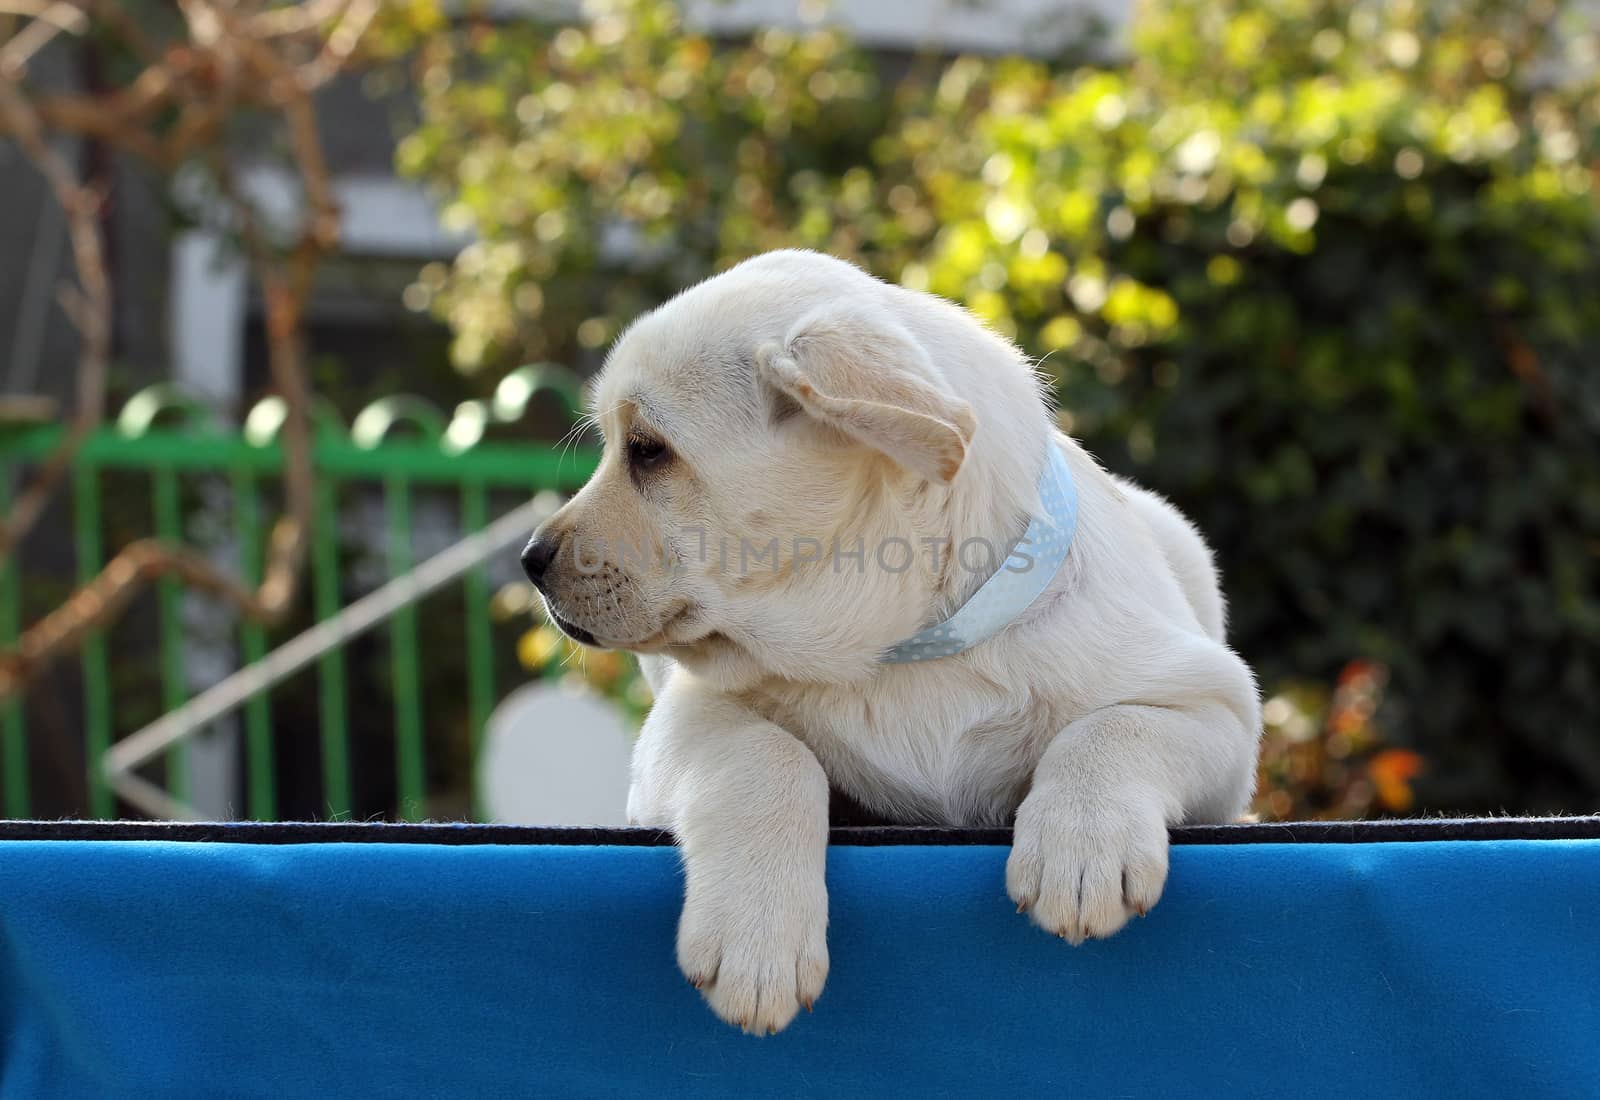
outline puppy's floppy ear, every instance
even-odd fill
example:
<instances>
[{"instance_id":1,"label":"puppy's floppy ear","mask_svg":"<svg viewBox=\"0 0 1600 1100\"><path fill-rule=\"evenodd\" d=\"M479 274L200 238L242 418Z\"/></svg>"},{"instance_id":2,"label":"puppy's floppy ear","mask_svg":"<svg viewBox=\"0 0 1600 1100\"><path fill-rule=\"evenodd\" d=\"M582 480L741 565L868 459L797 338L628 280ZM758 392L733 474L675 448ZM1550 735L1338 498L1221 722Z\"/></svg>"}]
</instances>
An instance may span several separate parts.
<instances>
[{"instance_id":1,"label":"puppy's floppy ear","mask_svg":"<svg viewBox=\"0 0 1600 1100\"><path fill-rule=\"evenodd\" d=\"M977 426L971 407L944 389L927 355L906 330L894 320L852 305L832 305L815 310L796 323L782 346L770 342L757 350L757 374L785 400L792 401L810 416L832 426L929 480L948 484L957 474Z\"/></svg>"}]
</instances>

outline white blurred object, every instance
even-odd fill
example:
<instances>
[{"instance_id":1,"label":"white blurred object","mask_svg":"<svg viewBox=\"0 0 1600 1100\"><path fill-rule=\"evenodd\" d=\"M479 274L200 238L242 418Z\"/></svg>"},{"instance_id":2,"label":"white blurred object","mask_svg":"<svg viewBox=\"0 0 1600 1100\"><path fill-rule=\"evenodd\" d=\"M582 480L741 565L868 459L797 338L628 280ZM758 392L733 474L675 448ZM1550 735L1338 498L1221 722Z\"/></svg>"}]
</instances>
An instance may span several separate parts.
<instances>
[{"instance_id":1,"label":"white blurred object","mask_svg":"<svg viewBox=\"0 0 1600 1100\"><path fill-rule=\"evenodd\" d=\"M685 22L694 29L724 34L738 34L773 27L797 30L821 23L843 26L857 42L870 47L1048 55L1058 53L1098 25L1114 36L1129 24L1134 4L1129 0L925 0L746 0L687 0L684 6Z\"/></svg>"},{"instance_id":2,"label":"white blurred object","mask_svg":"<svg viewBox=\"0 0 1600 1100\"><path fill-rule=\"evenodd\" d=\"M522 687L503 700L489 718L479 765L478 788L489 820L503 823L537 825L625 825L631 748L627 725L617 708L595 693L558 683L543 682Z\"/></svg>"}]
</instances>

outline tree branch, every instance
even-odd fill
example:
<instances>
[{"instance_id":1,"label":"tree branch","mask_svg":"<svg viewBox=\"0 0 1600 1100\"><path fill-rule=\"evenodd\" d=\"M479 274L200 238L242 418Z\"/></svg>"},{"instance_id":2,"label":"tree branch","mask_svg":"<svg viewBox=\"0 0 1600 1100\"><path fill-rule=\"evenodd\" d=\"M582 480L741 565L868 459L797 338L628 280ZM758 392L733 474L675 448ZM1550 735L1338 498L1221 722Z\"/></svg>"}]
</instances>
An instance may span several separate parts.
<instances>
[{"instance_id":1,"label":"tree branch","mask_svg":"<svg viewBox=\"0 0 1600 1100\"><path fill-rule=\"evenodd\" d=\"M56 96L29 102L18 83L0 80L0 133L12 136L45 176L68 218L78 276L67 310L83 334L76 416L63 444L46 460L0 530L0 562L34 524L85 437L101 422L112 313L98 222L99 197L47 143L45 129L106 142L166 172L197 160L211 165L227 208L228 222L241 238L265 303L269 369L289 411L282 432L286 508L270 533L261 584L253 590L190 549L142 539L119 552L100 574L24 632L14 647L0 652L0 700L20 692L52 662L116 619L139 592L162 576L216 596L256 621L281 621L295 597L307 554L313 512L314 474L302 319L319 264L338 244L339 213L313 107L313 92L348 66L380 6L375 0L314 0L298 8L280 8L259 0L219 4L203 0L177 0L187 40L159 47L117 10L115 0L90 0L90 6L138 55L145 67L131 83L108 93ZM254 206L233 182L225 140L226 122L240 108L264 109L283 125L305 202L298 233L282 248L263 228Z\"/></svg>"},{"instance_id":2,"label":"tree branch","mask_svg":"<svg viewBox=\"0 0 1600 1100\"><path fill-rule=\"evenodd\" d=\"M18 13L34 15L33 20L0 47L0 80L14 80L24 72L30 60L60 33L82 33L87 24L83 13L73 5L65 2L42 5L36 4L20 5L34 10ZM0 3L0 10L5 10L6 5Z\"/></svg>"},{"instance_id":3,"label":"tree branch","mask_svg":"<svg viewBox=\"0 0 1600 1100\"><path fill-rule=\"evenodd\" d=\"M27 629L15 647L0 653L0 701L21 691L28 682L42 673L53 660L77 648L85 636L114 622L137 594L162 576L171 576L187 586L216 595L256 620L270 618L259 596L194 551L145 538L125 546L97 576L77 589L63 604Z\"/></svg>"},{"instance_id":4,"label":"tree branch","mask_svg":"<svg viewBox=\"0 0 1600 1100\"><path fill-rule=\"evenodd\" d=\"M45 459L32 482L20 494L0 528L0 566L37 521L81 445L103 418L112 318L111 288L104 264L104 248L98 216L101 198L90 185L79 182L74 172L46 138L38 116L14 84L0 78L0 122L39 171L64 212L75 268L76 286L69 288L69 311L80 335L75 411L68 431L53 453Z\"/></svg>"}]
</instances>

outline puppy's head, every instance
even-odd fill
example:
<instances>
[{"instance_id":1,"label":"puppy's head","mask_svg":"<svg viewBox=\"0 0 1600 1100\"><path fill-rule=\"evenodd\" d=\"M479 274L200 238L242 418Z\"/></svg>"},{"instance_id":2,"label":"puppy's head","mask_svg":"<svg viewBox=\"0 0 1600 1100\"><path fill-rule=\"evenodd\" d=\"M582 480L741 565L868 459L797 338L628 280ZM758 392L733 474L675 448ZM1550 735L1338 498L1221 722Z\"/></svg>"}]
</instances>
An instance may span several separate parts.
<instances>
[{"instance_id":1,"label":"puppy's head","mask_svg":"<svg viewBox=\"0 0 1600 1100\"><path fill-rule=\"evenodd\" d=\"M914 535L934 535L916 523L960 471L976 426L972 409L950 392L926 352L890 307L896 291L845 263L815 254L786 252L765 255L697 286L638 321L616 344L595 389L595 414L606 441L602 461L589 483L535 534L522 559L557 625L580 642L667 654L729 686L773 675L802 680L845 680L863 675L882 649L915 630L928 608L936 577Z\"/></svg>"}]
</instances>

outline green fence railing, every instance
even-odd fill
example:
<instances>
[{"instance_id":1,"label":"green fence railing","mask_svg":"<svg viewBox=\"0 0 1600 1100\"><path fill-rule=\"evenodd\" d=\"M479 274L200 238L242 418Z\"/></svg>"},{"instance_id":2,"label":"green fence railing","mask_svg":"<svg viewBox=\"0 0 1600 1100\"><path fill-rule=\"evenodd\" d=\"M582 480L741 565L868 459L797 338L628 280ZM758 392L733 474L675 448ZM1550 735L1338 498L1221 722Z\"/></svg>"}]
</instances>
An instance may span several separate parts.
<instances>
[{"instance_id":1,"label":"green fence railing","mask_svg":"<svg viewBox=\"0 0 1600 1100\"><path fill-rule=\"evenodd\" d=\"M330 413L315 417L315 504L308 565L311 612L318 622L335 617L343 602L339 541L340 490L363 485L383 507L384 529L372 532L392 579L413 567L413 505L420 493L453 498L464 536L482 530L491 520L491 495L574 489L590 474L598 457L592 448L485 440L490 425L520 419L538 394L553 393L572 420L580 409L576 378L562 368L539 364L509 374L489 401L464 403L449 417L419 399L395 396L363 409L346 433ZM253 407L240 430L221 425L204 407L168 386L156 386L131 398L116 422L89 437L75 456L71 480L71 533L79 582L103 568L109 547L103 484L113 472L148 484L150 534L176 543L185 540L184 491L196 481L223 479L229 488L226 522L242 578L259 580L270 523L268 497L284 466L277 436L285 415L281 400L272 397ZM387 622L394 731L395 811L402 817L418 817L426 797L426 736L421 685L425 656L415 607L405 606ZM87 811L94 817L114 817L117 803L101 766L116 736L129 732L116 714L112 654L104 634L95 634L78 651ZM341 817L352 810L351 690L344 650L335 647L316 662L320 777L326 813ZM497 698L489 573L481 564L464 575L465 682L462 697L475 762L484 729ZM271 697L263 692L245 702L242 715L246 815L258 820L275 820L279 807ZM169 712L184 704L188 688L181 590L174 581L157 585L155 609L160 706ZM0 766L5 817L26 817L36 810L30 789L29 733L25 700L13 698L0 705ZM6 507L16 473L53 451L64 430L60 425L34 425L0 432L0 508ZM22 564L15 554L0 569L0 645L16 639L23 623ZM267 653L268 637L260 625L244 619L234 624L241 660L248 665ZM170 750L165 779L173 796L187 802L185 743ZM199 506L216 526L218 493Z\"/></svg>"}]
</instances>

